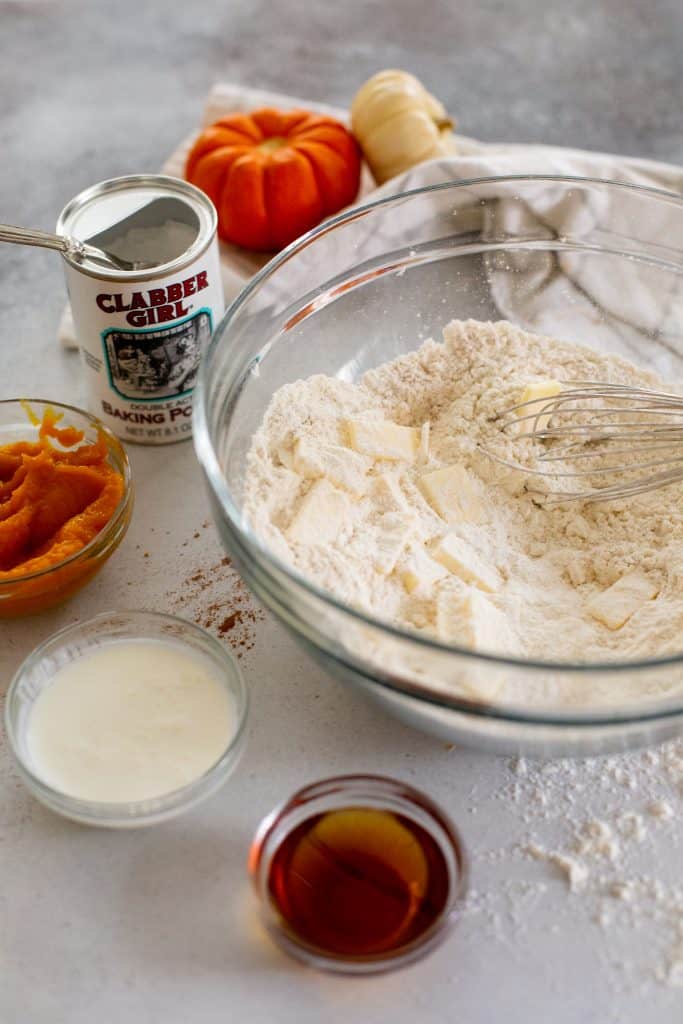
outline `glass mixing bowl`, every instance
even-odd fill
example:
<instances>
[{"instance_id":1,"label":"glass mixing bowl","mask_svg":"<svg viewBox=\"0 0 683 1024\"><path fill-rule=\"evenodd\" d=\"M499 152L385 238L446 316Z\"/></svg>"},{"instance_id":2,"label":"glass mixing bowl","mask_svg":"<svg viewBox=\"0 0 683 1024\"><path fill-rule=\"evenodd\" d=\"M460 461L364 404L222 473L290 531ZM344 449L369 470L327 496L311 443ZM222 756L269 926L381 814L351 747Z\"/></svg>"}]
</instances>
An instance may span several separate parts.
<instances>
[{"instance_id":1,"label":"glass mixing bowl","mask_svg":"<svg viewBox=\"0 0 683 1024\"><path fill-rule=\"evenodd\" d=\"M285 249L254 278L228 310L203 360L195 406L195 439L222 541L252 589L328 671L368 693L404 720L451 740L497 751L548 754L592 753L654 743L683 731L683 654L634 662L571 663L489 655L445 645L378 620L335 599L272 555L244 522L243 497L246 453L274 392L288 382L319 373L356 381L369 369L414 349L425 338L438 336L449 319L508 320L522 328L616 353L659 373L669 383L683 380L683 198L674 194L600 180L532 176L449 182L383 199L331 220ZM502 684L519 682L538 697L522 707L495 700Z\"/></svg>"}]
</instances>

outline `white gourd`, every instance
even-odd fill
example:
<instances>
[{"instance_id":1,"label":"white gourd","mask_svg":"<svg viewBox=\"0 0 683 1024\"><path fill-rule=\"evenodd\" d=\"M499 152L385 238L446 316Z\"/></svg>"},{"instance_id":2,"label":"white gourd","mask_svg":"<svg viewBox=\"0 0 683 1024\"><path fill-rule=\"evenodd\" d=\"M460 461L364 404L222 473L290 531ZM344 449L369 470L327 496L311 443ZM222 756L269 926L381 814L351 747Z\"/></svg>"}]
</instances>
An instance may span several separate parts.
<instances>
[{"instance_id":1,"label":"white gourd","mask_svg":"<svg viewBox=\"0 0 683 1024\"><path fill-rule=\"evenodd\" d=\"M454 123L439 100L429 93L414 75L399 70L386 70L376 74L363 85L354 98L351 108L351 126L378 185L420 162L442 155L455 153L456 147L452 131Z\"/></svg>"}]
</instances>

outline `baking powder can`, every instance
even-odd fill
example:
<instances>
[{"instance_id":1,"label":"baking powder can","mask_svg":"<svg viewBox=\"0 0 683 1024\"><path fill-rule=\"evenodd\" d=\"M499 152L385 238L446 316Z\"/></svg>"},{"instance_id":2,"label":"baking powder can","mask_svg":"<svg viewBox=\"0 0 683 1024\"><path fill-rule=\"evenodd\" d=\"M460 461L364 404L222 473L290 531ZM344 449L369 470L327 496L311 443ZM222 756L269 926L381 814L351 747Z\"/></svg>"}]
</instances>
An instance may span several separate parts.
<instances>
[{"instance_id":1,"label":"baking powder can","mask_svg":"<svg viewBox=\"0 0 683 1024\"><path fill-rule=\"evenodd\" d=\"M89 243L132 263L150 265L147 269L118 270L91 259L65 255L67 283L76 336L85 363L88 408L116 434L127 441L162 445L192 436L192 393L200 358L224 310L224 302L216 232L217 216L212 202L203 192L183 180L160 175L135 175L108 180L85 190L68 203L58 219L57 232Z\"/></svg>"}]
</instances>

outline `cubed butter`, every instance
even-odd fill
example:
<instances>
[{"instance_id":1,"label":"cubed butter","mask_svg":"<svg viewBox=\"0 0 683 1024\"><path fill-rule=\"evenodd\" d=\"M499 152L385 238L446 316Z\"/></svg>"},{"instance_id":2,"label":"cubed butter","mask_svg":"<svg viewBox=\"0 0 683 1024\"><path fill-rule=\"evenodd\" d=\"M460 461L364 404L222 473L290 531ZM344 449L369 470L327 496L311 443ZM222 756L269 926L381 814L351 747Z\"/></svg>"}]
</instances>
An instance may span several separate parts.
<instances>
[{"instance_id":1,"label":"cubed butter","mask_svg":"<svg viewBox=\"0 0 683 1024\"><path fill-rule=\"evenodd\" d=\"M513 653L516 646L513 635L505 615L486 597L474 587L450 588L445 588L437 597L436 616L437 631L440 640L488 652Z\"/></svg>"},{"instance_id":2,"label":"cubed butter","mask_svg":"<svg viewBox=\"0 0 683 1024\"><path fill-rule=\"evenodd\" d=\"M380 521L372 531L373 544L372 559L376 570L383 575L389 575L393 572L413 533L413 521L397 514L390 512L383 514Z\"/></svg>"},{"instance_id":3,"label":"cubed butter","mask_svg":"<svg viewBox=\"0 0 683 1024\"><path fill-rule=\"evenodd\" d=\"M289 539L302 544L333 544L343 529L351 525L352 520L350 502L346 494L333 486L330 482L323 478L315 482L302 500L286 532Z\"/></svg>"},{"instance_id":4,"label":"cubed butter","mask_svg":"<svg viewBox=\"0 0 683 1024\"><path fill-rule=\"evenodd\" d=\"M301 475L307 478L325 477L336 486L359 498L365 493L368 485L367 474L372 465L372 460L345 447L327 442L319 442L309 438L300 438L295 445L293 455L293 468Z\"/></svg>"},{"instance_id":5,"label":"cubed butter","mask_svg":"<svg viewBox=\"0 0 683 1024\"><path fill-rule=\"evenodd\" d=\"M520 433L526 430L545 430L548 426L551 417L550 413L543 413L544 402L557 396L562 390L562 386L559 381L552 379L546 379L529 383L525 388L519 400L522 407L517 409L516 413L518 417L526 417L533 416L535 419L526 419L519 426Z\"/></svg>"},{"instance_id":6,"label":"cubed butter","mask_svg":"<svg viewBox=\"0 0 683 1024\"><path fill-rule=\"evenodd\" d=\"M375 490L373 496L379 497L383 510L390 511L405 511L409 510L409 504L403 492L398 476L394 473L381 473L375 480L374 486Z\"/></svg>"},{"instance_id":7,"label":"cubed butter","mask_svg":"<svg viewBox=\"0 0 683 1024\"><path fill-rule=\"evenodd\" d=\"M282 443L276 450L275 454L281 465L294 472L294 449L290 445Z\"/></svg>"},{"instance_id":8,"label":"cubed butter","mask_svg":"<svg viewBox=\"0 0 683 1024\"><path fill-rule=\"evenodd\" d=\"M418 457L421 462L425 463L429 460L430 448L430 434L431 430L429 421L425 421L420 428L420 437L418 449Z\"/></svg>"},{"instance_id":9,"label":"cubed butter","mask_svg":"<svg viewBox=\"0 0 683 1024\"><path fill-rule=\"evenodd\" d=\"M441 468L422 475L417 483L433 509L447 522L481 522L487 517L481 486L474 476L463 466L454 465Z\"/></svg>"},{"instance_id":10,"label":"cubed butter","mask_svg":"<svg viewBox=\"0 0 683 1024\"><path fill-rule=\"evenodd\" d=\"M392 573L414 533L414 518L410 515L389 511L377 517L374 522L364 523L354 531L353 535L345 545L344 551L363 564L372 565L376 571L382 575L388 575Z\"/></svg>"},{"instance_id":11,"label":"cubed butter","mask_svg":"<svg viewBox=\"0 0 683 1024\"><path fill-rule=\"evenodd\" d=\"M398 566L397 571L402 583L409 594L418 591L427 592L440 580L448 575L448 570L428 555L424 548L416 548L408 553Z\"/></svg>"},{"instance_id":12,"label":"cubed butter","mask_svg":"<svg viewBox=\"0 0 683 1024\"><path fill-rule=\"evenodd\" d=\"M495 592L500 587L501 581L497 571L486 564L478 555L470 545L455 533L448 533L438 541L432 551L433 558L451 572L467 583L472 583L482 590L489 592Z\"/></svg>"},{"instance_id":13,"label":"cubed butter","mask_svg":"<svg viewBox=\"0 0 683 1024\"><path fill-rule=\"evenodd\" d=\"M401 426L391 421L363 419L345 420L345 426L351 447L359 453L378 459L414 461L420 442L420 431L416 428Z\"/></svg>"},{"instance_id":14,"label":"cubed butter","mask_svg":"<svg viewBox=\"0 0 683 1024\"><path fill-rule=\"evenodd\" d=\"M635 570L622 577L606 590L588 600L586 608L590 615L611 630L616 630L622 627L635 612L648 602L656 597L660 588L640 570Z\"/></svg>"}]
</instances>

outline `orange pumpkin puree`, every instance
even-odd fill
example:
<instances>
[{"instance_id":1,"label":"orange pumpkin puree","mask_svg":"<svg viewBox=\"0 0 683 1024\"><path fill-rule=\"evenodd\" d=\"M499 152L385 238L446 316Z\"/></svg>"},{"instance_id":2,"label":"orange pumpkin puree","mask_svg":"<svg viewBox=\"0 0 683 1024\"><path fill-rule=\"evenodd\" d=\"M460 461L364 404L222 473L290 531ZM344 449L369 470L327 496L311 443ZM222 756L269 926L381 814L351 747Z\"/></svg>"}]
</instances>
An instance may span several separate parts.
<instances>
[{"instance_id":1,"label":"orange pumpkin puree","mask_svg":"<svg viewBox=\"0 0 683 1024\"><path fill-rule=\"evenodd\" d=\"M107 444L102 435L95 444L82 444L84 433L73 427L58 428L57 423L63 416L47 408L41 423L37 442L17 442L0 447L0 582L47 569L84 548L111 519L124 493L124 482L121 474L107 462Z\"/></svg>"}]
</instances>

